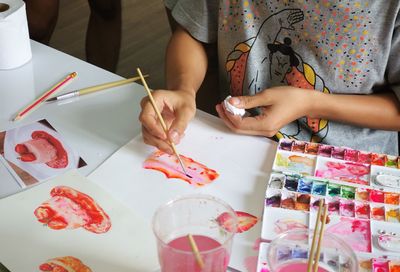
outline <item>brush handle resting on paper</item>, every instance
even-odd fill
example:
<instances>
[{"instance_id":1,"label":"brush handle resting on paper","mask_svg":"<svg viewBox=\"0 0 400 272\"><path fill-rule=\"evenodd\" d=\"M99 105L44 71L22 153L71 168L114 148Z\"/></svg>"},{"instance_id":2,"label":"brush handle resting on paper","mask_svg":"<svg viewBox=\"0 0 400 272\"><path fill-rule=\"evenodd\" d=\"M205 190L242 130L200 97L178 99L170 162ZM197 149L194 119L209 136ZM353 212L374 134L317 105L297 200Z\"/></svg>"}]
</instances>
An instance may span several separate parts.
<instances>
[{"instance_id":1,"label":"brush handle resting on paper","mask_svg":"<svg viewBox=\"0 0 400 272\"><path fill-rule=\"evenodd\" d=\"M132 78L115 81L97 85L77 90L48 99L45 101L48 102L62 100L84 95L88 94L102 90L111 88L127 84L136 81L140 79L140 77L132 77ZM145 74L147 75L143 75L143 77L148 77L149 75Z\"/></svg>"}]
</instances>

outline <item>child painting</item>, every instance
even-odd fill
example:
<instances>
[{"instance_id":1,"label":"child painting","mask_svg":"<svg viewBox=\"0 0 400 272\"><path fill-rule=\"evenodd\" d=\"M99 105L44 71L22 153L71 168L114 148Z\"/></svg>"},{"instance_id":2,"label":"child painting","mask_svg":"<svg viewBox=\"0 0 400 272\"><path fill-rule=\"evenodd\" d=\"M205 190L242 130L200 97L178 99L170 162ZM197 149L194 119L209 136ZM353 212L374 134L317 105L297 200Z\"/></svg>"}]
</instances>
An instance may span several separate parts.
<instances>
[{"instance_id":1,"label":"child painting","mask_svg":"<svg viewBox=\"0 0 400 272\"><path fill-rule=\"evenodd\" d=\"M400 128L400 62L398 58L400 51L400 1L300 0L211 0L207 1L179 0L166 0L165 4L178 26L173 33L166 54L166 89L153 92L155 99L169 125L169 134L165 135L147 98L142 101L142 111L140 117L143 127L144 142L172 154L167 138L177 144L183 136L187 125L194 116L196 107L195 98L206 72L209 61L205 48L209 44L218 44L219 82L221 99L232 94L229 102L236 107L252 111L252 115L243 117L230 114L222 104L215 105L218 115L231 130L237 133L270 137L277 139L287 138L328 144L394 155L398 154L398 132Z\"/></svg>"}]
</instances>

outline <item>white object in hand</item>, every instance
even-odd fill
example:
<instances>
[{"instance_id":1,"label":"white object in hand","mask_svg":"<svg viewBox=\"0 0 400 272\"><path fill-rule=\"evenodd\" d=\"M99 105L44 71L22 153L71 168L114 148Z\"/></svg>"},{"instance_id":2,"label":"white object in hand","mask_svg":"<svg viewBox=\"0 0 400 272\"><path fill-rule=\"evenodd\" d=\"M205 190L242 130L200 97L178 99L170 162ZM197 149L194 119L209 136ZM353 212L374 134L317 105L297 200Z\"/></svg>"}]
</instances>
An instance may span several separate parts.
<instances>
[{"instance_id":1,"label":"white object in hand","mask_svg":"<svg viewBox=\"0 0 400 272\"><path fill-rule=\"evenodd\" d=\"M230 103L229 102L229 98L230 100L231 96L227 96L223 103L228 112L229 112L234 115L238 115L242 117L245 115L245 109L241 109L234 106Z\"/></svg>"}]
</instances>

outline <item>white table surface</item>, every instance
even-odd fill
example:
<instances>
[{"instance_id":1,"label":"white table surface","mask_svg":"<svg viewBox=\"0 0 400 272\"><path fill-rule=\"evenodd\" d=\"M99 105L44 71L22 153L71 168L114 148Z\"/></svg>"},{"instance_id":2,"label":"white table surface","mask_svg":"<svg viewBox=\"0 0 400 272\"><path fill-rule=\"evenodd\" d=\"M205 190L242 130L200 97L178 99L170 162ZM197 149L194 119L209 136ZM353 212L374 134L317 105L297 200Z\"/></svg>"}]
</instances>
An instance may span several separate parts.
<instances>
[{"instance_id":1,"label":"white table surface","mask_svg":"<svg viewBox=\"0 0 400 272\"><path fill-rule=\"evenodd\" d=\"M42 119L47 119L65 138L71 146L77 150L88 165L78 170L85 176L89 174L113 153L140 132L140 127L137 117L140 110L140 101L146 94L142 86L136 83L129 84L66 101L47 103L36 110L20 121L16 122L11 121L19 111L71 72L77 72L79 76L64 88L60 93L112 81L123 79L119 76L34 41L31 41L33 57L31 61L21 67L11 70L0 70L0 132L8 129ZM19 186L11 175L4 171L0 171L0 198L20 190ZM132 76L136 75L136 67L132 66ZM151 74L150 70L141 72Z\"/></svg>"}]
</instances>

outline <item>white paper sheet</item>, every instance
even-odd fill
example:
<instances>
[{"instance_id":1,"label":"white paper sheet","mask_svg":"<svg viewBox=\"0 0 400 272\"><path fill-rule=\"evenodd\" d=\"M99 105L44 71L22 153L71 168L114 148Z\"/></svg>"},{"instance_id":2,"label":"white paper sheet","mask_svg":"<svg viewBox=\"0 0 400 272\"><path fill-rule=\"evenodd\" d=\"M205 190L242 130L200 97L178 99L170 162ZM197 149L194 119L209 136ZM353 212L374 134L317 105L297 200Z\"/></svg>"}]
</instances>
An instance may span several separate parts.
<instances>
[{"instance_id":1,"label":"white paper sheet","mask_svg":"<svg viewBox=\"0 0 400 272\"><path fill-rule=\"evenodd\" d=\"M239 135L230 132L218 118L198 111L196 117L188 126L185 137L177 147L179 153L195 160L217 171L220 175L213 183L200 188L194 187L179 179L168 179L160 172L143 168L142 163L155 149L144 144L140 135L119 150L89 176L91 180L100 185L113 195L146 219L150 223L155 210L170 199L182 195L201 193L209 194L221 198L232 206L234 210L243 211L258 216L261 220L264 202L266 186L277 146L275 142L265 138ZM245 272L247 267L256 265L259 250L252 247L258 242L261 234L261 221L255 226L248 231L235 236L230 266ZM256 264L247 264L252 261Z\"/></svg>"},{"instance_id":2,"label":"white paper sheet","mask_svg":"<svg viewBox=\"0 0 400 272\"><path fill-rule=\"evenodd\" d=\"M141 271L154 271L157 267L157 256L150 226L145 220L114 199L97 185L91 182L73 170L73 171L20 193L0 200L0 261L11 271L19 272L34 271L40 271L38 267L49 259L64 256L72 256L77 258L94 271ZM51 198L50 193L51 189L60 185L69 186L92 197L110 217L112 225L109 231L99 234L91 232L83 228L71 229L53 230L39 222L33 211L44 202Z\"/></svg>"}]
</instances>

